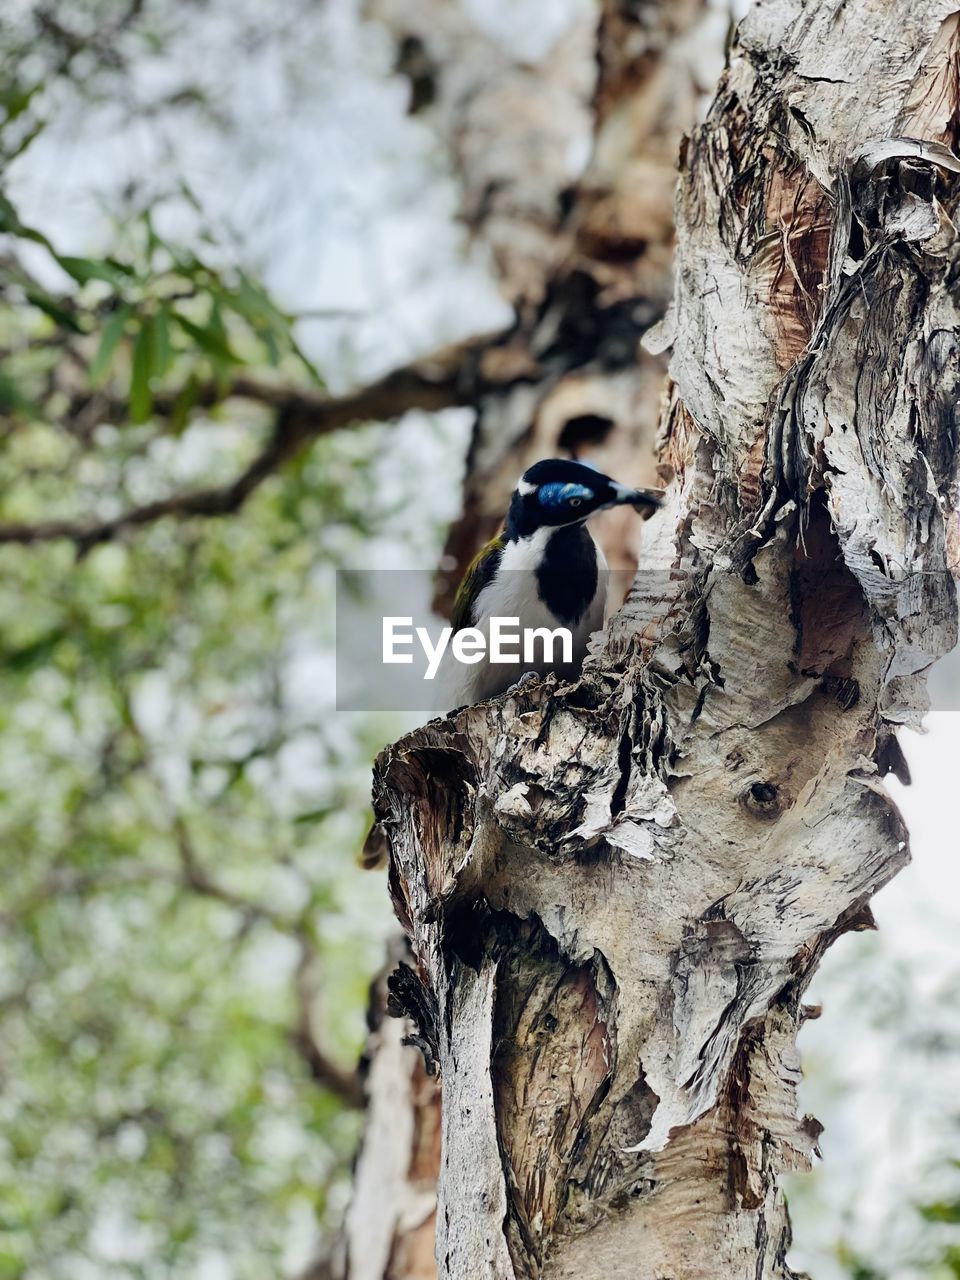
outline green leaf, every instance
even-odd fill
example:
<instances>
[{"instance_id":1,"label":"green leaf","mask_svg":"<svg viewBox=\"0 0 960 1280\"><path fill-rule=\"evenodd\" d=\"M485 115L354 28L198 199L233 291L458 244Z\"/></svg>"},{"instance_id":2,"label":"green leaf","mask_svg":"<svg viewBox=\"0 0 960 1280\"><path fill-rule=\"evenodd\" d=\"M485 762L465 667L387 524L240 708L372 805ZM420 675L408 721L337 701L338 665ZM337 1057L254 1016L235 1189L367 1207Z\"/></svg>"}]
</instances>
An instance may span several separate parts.
<instances>
[{"instance_id":1,"label":"green leaf","mask_svg":"<svg viewBox=\"0 0 960 1280\"><path fill-rule=\"evenodd\" d=\"M236 288L222 291L223 303L254 325L266 325L277 331L288 332L291 324L291 317L281 312L263 290L245 275L240 273L240 282Z\"/></svg>"},{"instance_id":2,"label":"green leaf","mask_svg":"<svg viewBox=\"0 0 960 1280\"><path fill-rule=\"evenodd\" d=\"M213 334L217 340L225 346L228 346L228 337L220 303L220 290L214 286L211 290L210 312L206 328L208 332Z\"/></svg>"},{"instance_id":3,"label":"green leaf","mask_svg":"<svg viewBox=\"0 0 960 1280\"><path fill-rule=\"evenodd\" d=\"M326 386L325 381L319 370L313 362L306 354L295 338L291 334L291 345L294 353L306 369L315 383L322 388Z\"/></svg>"},{"instance_id":4,"label":"green leaf","mask_svg":"<svg viewBox=\"0 0 960 1280\"><path fill-rule=\"evenodd\" d=\"M89 369L90 381L96 385L103 381L110 369L119 344L124 334L127 322L131 314L131 307L122 306L108 316L103 326L99 347Z\"/></svg>"},{"instance_id":5,"label":"green leaf","mask_svg":"<svg viewBox=\"0 0 960 1280\"><path fill-rule=\"evenodd\" d=\"M47 664L66 633L63 629L56 629L19 649L8 652L0 659L6 670L22 674Z\"/></svg>"},{"instance_id":6,"label":"green leaf","mask_svg":"<svg viewBox=\"0 0 960 1280\"><path fill-rule=\"evenodd\" d=\"M36 122L30 129L26 130L14 145L5 149L2 157L4 165L8 165L27 150L46 128L46 122L41 120Z\"/></svg>"},{"instance_id":7,"label":"green leaf","mask_svg":"<svg viewBox=\"0 0 960 1280\"><path fill-rule=\"evenodd\" d=\"M280 360L280 350L274 332L268 328L263 329L258 329L257 333L266 350L269 363L274 368L278 367Z\"/></svg>"},{"instance_id":8,"label":"green leaf","mask_svg":"<svg viewBox=\"0 0 960 1280\"><path fill-rule=\"evenodd\" d=\"M326 820L335 810L333 806L325 806L296 815L293 820L295 824L301 825L318 823Z\"/></svg>"},{"instance_id":9,"label":"green leaf","mask_svg":"<svg viewBox=\"0 0 960 1280\"><path fill-rule=\"evenodd\" d=\"M60 303L45 293L32 287L25 290L27 299L30 303L46 314L59 325L76 333L82 333L83 329L74 315Z\"/></svg>"},{"instance_id":10,"label":"green leaf","mask_svg":"<svg viewBox=\"0 0 960 1280\"><path fill-rule=\"evenodd\" d=\"M226 335L208 327L202 327L175 311L171 311L171 317L193 341L202 352L218 362L236 364L241 362L230 346Z\"/></svg>"},{"instance_id":11,"label":"green leaf","mask_svg":"<svg viewBox=\"0 0 960 1280\"><path fill-rule=\"evenodd\" d=\"M153 317L145 317L135 341L133 356L129 397L130 416L133 423L147 422L151 415L153 406L153 397L150 381L152 368L153 324Z\"/></svg>"},{"instance_id":12,"label":"green leaf","mask_svg":"<svg viewBox=\"0 0 960 1280\"><path fill-rule=\"evenodd\" d=\"M147 237L146 248L148 257L152 258L157 249L165 248L164 243L157 234L153 222L152 214L150 209L146 209L142 216L143 223L145 228Z\"/></svg>"},{"instance_id":13,"label":"green leaf","mask_svg":"<svg viewBox=\"0 0 960 1280\"><path fill-rule=\"evenodd\" d=\"M23 224L13 205L5 195L0 192L0 232L5 232L41 244L56 256L55 252L49 240L40 232Z\"/></svg>"},{"instance_id":14,"label":"green leaf","mask_svg":"<svg viewBox=\"0 0 960 1280\"><path fill-rule=\"evenodd\" d=\"M19 234L22 224L13 206L6 196L0 193L0 231L12 234Z\"/></svg>"},{"instance_id":15,"label":"green leaf","mask_svg":"<svg viewBox=\"0 0 960 1280\"><path fill-rule=\"evenodd\" d=\"M31 403L22 393L14 381L0 370L0 411L8 412L13 411L30 411L34 407Z\"/></svg>"},{"instance_id":16,"label":"green leaf","mask_svg":"<svg viewBox=\"0 0 960 1280\"><path fill-rule=\"evenodd\" d=\"M219 291L218 296L222 303L246 321L253 329L266 350L268 359L274 368L278 364L281 348L297 357L315 382L320 386L324 385L321 374L299 345L294 334L295 317L280 311L264 289L244 273L240 271L238 284L235 288Z\"/></svg>"},{"instance_id":17,"label":"green leaf","mask_svg":"<svg viewBox=\"0 0 960 1280\"><path fill-rule=\"evenodd\" d=\"M168 373L172 363L172 350L170 337L169 316L169 309L165 304L161 304L154 317L153 330L153 343L152 364L154 376L162 379Z\"/></svg>"},{"instance_id":18,"label":"green leaf","mask_svg":"<svg viewBox=\"0 0 960 1280\"><path fill-rule=\"evenodd\" d=\"M955 1225L960 1224L960 1201L942 1201L920 1207L920 1214L926 1221L944 1223Z\"/></svg>"},{"instance_id":19,"label":"green leaf","mask_svg":"<svg viewBox=\"0 0 960 1280\"><path fill-rule=\"evenodd\" d=\"M0 87L0 107L4 114L3 125L7 125L18 119L29 106L32 100L42 86L42 81L37 81L28 86L16 79L12 79Z\"/></svg>"},{"instance_id":20,"label":"green leaf","mask_svg":"<svg viewBox=\"0 0 960 1280\"><path fill-rule=\"evenodd\" d=\"M106 283L119 290L127 283L127 273L110 262L70 256L57 256L57 262L77 283L84 284L92 280L98 280Z\"/></svg>"},{"instance_id":21,"label":"green leaf","mask_svg":"<svg viewBox=\"0 0 960 1280\"><path fill-rule=\"evenodd\" d=\"M195 375L191 374L184 385L175 398L170 416L169 425L171 432L175 435L180 435L188 424L191 411L196 402L198 390L198 382Z\"/></svg>"}]
</instances>

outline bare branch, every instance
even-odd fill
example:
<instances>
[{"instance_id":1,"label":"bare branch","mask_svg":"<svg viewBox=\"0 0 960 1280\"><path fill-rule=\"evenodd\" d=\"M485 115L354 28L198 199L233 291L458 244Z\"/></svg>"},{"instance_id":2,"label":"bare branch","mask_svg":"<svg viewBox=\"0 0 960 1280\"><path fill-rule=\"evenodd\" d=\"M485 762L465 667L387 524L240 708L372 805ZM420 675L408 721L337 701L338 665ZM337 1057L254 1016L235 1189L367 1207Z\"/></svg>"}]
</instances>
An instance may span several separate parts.
<instances>
[{"instance_id":1,"label":"bare branch","mask_svg":"<svg viewBox=\"0 0 960 1280\"><path fill-rule=\"evenodd\" d=\"M34 19L38 32L48 37L54 45L61 50L60 75L69 71L72 63L79 54L93 50L102 61L103 65L115 69L122 69L125 63L115 46L115 41L140 16L145 0L131 0L125 11L111 23L98 30L80 34L69 29L57 18L54 4L39 5L34 12Z\"/></svg>"},{"instance_id":2,"label":"bare branch","mask_svg":"<svg viewBox=\"0 0 960 1280\"><path fill-rule=\"evenodd\" d=\"M173 825L178 855L182 870L181 881L185 887L199 894L213 899L240 912L248 923L265 922L281 932L297 931L297 922L289 917L277 912L260 902L236 893L212 877L197 857L186 821L180 814L174 814Z\"/></svg>"},{"instance_id":3,"label":"bare branch","mask_svg":"<svg viewBox=\"0 0 960 1280\"><path fill-rule=\"evenodd\" d=\"M305 1062L313 1079L322 1087L333 1093L347 1106L358 1109L364 1106L364 1090L359 1072L346 1070L328 1057L317 1042L312 1025L312 1009L316 995L315 965L316 955L306 936L301 935L301 951L294 982L294 988L297 1010L296 1026L291 1036L292 1043Z\"/></svg>"},{"instance_id":4,"label":"bare branch","mask_svg":"<svg viewBox=\"0 0 960 1280\"><path fill-rule=\"evenodd\" d=\"M74 541L82 552L112 539L124 530L147 525L168 516L213 518L235 513L263 481L312 440L358 423L396 419L414 408L430 412L474 402L478 391L480 355L487 344L486 339L446 348L428 359L393 371L377 381L340 396L277 385L244 376L236 378L225 398L214 382L200 387L195 404L207 408L225 400L248 400L273 408L277 414L274 429L266 446L236 478L225 484L177 492L102 520L53 519L49 521L0 523L0 543L38 543L66 539ZM105 397L101 420L123 415L126 407ZM156 411L161 417L173 412L173 395L157 397ZM78 414L92 399L88 397L73 406Z\"/></svg>"}]
</instances>

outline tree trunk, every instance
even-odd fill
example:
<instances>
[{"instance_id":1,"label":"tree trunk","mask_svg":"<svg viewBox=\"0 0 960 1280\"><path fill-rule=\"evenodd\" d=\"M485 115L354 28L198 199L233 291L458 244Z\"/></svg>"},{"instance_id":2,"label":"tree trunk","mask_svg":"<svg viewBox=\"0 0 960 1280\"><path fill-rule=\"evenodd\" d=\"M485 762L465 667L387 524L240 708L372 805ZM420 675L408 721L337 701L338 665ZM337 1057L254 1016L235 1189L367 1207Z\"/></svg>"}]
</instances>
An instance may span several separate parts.
<instances>
[{"instance_id":1,"label":"tree trunk","mask_svg":"<svg viewBox=\"0 0 960 1280\"><path fill-rule=\"evenodd\" d=\"M605 0L597 23L577 23L542 66L531 69L479 34L462 8L431 0L369 0L365 11L388 25L398 42L398 66L412 77L412 108L429 110L431 122L452 153L464 190L462 216L473 232L490 243L498 284L515 307L515 324L481 354L474 375L480 384L462 516L451 528L437 602L444 611L465 566L499 524L515 477L540 456L565 454L593 461L627 483L655 484L653 440L665 369L662 358L642 352L639 339L663 314L672 291L673 197L679 141L696 120L698 99L719 73L722 26L703 0L657 1L632 14ZM371 1010L367 1119L339 1268L351 1280L430 1280L439 1149L422 1141L439 1127L439 1093L415 1050L400 1044L416 1030L410 1022L383 1024L384 992L377 988ZM611 511L594 528L612 567L636 566L637 523ZM563 158L573 140L588 137L591 118L594 132L588 166L573 185ZM496 161L495 200L477 198ZM500 140L492 158L487 155L491 128ZM593 85L593 114L586 109Z\"/></svg>"},{"instance_id":2,"label":"tree trunk","mask_svg":"<svg viewBox=\"0 0 960 1280\"><path fill-rule=\"evenodd\" d=\"M696 122L698 100L719 76L723 26L705 0L651 0L637 7L601 0L596 31L592 146L586 170L564 191L556 190L552 256L540 258L551 270L517 307L514 327L486 353L482 365L491 383L480 396L464 491L463 515L450 529L437 601L442 611L448 609L457 583L476 552L499 528L517 476L540 457L567 456L594 463L623 482L642 486L655 483L653 442L665 369L662 359L640 349L641 336L662 317L672 291L673 201L679 141ZM605 513L593 527L611 568L634 570L638 560L637 524L624 510Z\"/></svg>"},{"instance_id":3,"label":"tree trunk","mask_svg":"<svg viewBox=\"0 0 960 1280\"><path fill-rule=\"evenodd\" d=\"M421 115L438 137L458 178L460 193L459 217L471 240L487 249L500 293L520 314L536 308L544 298L545 284L564 251L564 238L557 223L561 195L577 177L591 139L590 97L594 79L592 18L586 6L536 62L480 25L474 6L448 0L364 0L363 13L388 29L396 48L395 70L410 83L409 111Z\"/></svg>"},{"instance_id":4,"label":"tree trunk","mask_svg":"<svg viewBox=\"0 0 960 1280\"><path fill-rule=\"evenodd\" d=\"M715 83L721 68L724 20L705 0L650 0L638 6L603 0L592 17L585 12L535 67L478 29L464 6L435 0L367 0L364 11L387 25L398 44L397 66L411 78L411 109L422 109L450 152L462 186L461 216L471 234L489 246L498 287L515 308L515 324L483 353L477 370L481 384L461 517L449 531L436 604L447 612L460 576L478 549L497 531L517 475L542 456L569 456L591 461L628 484L653 482L653 440L665 364L638 346L643 333L661 318L672 291L673 199L679 142L696 121L698 100ZM634 569L637 552L636 524L623 511L607 513L594 528L611 567ZM585 168L576 155L589 153Z\"/></svg>"},{"instance_id":5,"label":"tree trunk","mask_svg":"<svg viewBox=\"0 0 960 1280\"><path fill-rule=\"evenodd\" d=\"M844 930L870 926L869 897L906 862L905 833L880 779L900 758L892 730L923 711L923 671L955 642L957 325L955 233L958 27L951 5L933 0L768 0L744 20L712 110L683 149L675 308L658 337L673 348L659 459L669 502L649 526L635 586L578 686L533 685L426 726L381 755L374 798L391 846L391 891L416 959L404 996L442 1076L442 1157L437 1218L437 1271L452 1280L788 1277L789 1226L778 1175L807 1166L819 1127L795 1114L802 994L824 949Z\"/></svg>"},{"instance_id":6,"label":"tree trunk","mask_svg":"<svg viewBox=\"0 0 960 1280\"><path fill-rule=\"evenodd\" d=\"M435 1247L436 1184L440 1158L440 1097L433 1074L434 1065L409 1042L417 1030L410 1020L398 1015L403 1011L390 991L391 975L399 971L400 978L409 973L410 952L401 938L390 950L386 967L371 988L366 1080L367 1105L364 1138L356 1167L354 1192L334 1268L334 1274L354 1280L436 1280ZM405 998L408 1004L415 1003L416 991ZM425 1011L420 1009L417 1016L424 1021Z\"/></svg>"}]
</instances>

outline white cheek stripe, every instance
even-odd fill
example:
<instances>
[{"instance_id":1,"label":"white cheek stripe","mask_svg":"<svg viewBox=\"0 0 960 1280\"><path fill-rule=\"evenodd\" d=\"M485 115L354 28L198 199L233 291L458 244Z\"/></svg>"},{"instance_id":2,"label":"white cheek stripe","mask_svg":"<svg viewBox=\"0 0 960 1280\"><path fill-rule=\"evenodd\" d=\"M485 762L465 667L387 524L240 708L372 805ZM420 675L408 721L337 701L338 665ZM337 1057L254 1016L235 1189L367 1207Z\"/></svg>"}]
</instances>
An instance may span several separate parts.
<instances>
[{"instance_id":1,"label":"white cheek stripe","mask_svg":"<svg viewBox=\"0 0 960 1280\"><path fill-rule=\"evenodd\" d=\"M621 499L634 492L629 486L626 486L617 482L612 482L611 486L618 500Z\"/></svg>"}]
</instances>

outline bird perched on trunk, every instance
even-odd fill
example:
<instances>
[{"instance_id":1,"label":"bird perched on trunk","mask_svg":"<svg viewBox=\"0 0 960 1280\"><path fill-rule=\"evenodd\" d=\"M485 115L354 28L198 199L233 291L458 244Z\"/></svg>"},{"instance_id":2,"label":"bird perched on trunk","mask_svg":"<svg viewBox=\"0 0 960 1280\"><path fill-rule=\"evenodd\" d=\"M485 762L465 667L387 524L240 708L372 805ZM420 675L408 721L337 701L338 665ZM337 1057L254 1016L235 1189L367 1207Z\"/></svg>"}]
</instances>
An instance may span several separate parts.
<instances>
[{"instance_id":1,"label":"bird perched on trunk","mask_svg":"<svg viewBox=\"0 0 960 1280\"><path fill-rule=\"evenodd\" d=\"M554 459L537 463L525 472L514 491L502 532L492 539L471 563L458 590L451 618L454 633L470 628L487 631L493 617L517 618L521 629L566 627L573 634L570 664L537 663L535 675L555 670L564 675L576 675L582 663L590 634L603 627L607 593L606 559L584 524L594 513L619 505L632 505L646 517L660 504L660 495L652 490L628 488L582 463ZM441 667L437 710L446 711L491 697L517 683L517 665L493 665L485 658L474 666L457 662L448 647ZM368 870L384 864L389 840L379 821L369 831L360 858Z\"/></svg>"},{"instance_id":2,"label":"bird perched on trunk","mask_svg":"<svg viewBox=\"0 0 960 1280\"><path fill-rule=\"evenodd\" d=\"M582 463L552 458L535 464L524 473L513 494L503 530L480 551L468 569L456 595L451 621L455 633L469 627L488 634L491 618L518 618L520 632L535 628L568 628L572 637L571 662L556 663L545 660L523 666L541 676L552 669L567 677L578 673L586 654L589 635L603 627L607 593L606 560L585 524L595 513L619 505L631 505L647 516L659 505L660 497L655 491L627 487ZM517 665L491 663L487 657L471 666L455 660L448 649L441 673L441 699L444 711L491 697L516 683Z\"/></svg>"}]
</instances>

